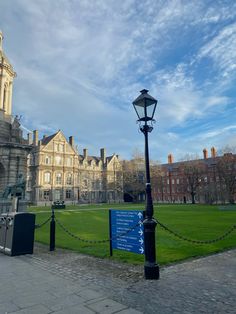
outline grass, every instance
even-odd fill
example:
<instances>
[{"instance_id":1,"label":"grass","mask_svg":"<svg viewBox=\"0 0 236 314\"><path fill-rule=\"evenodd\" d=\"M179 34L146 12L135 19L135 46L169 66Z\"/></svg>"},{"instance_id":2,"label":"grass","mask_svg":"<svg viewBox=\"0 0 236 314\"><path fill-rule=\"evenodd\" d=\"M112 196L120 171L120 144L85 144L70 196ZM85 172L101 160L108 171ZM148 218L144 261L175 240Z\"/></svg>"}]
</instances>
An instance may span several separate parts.
<instances>
[{"instance_id":1,"label":"grass","mask_svg":"<svg viewBox=\"0 0 236 314\"><path fill-rule=\"evenodd\" d=\"M173 230L188 238L196 240L210 240L218 237L227 231L232 225L236 224L236 210L219 210L219 206L197 205L157 205L155 208L155 218ZM100 240L107 239L109 234L108 217L108 208L121 209L143 209L145 205L135 204L127 204L117 205L101 204L103 205L73 206L67 206L66 210L56 210L56 216L59 221L73 233L82 238L90 240ZM213 253L236 247L236 229L227 237L223 240L209 245L199 245L186 242L175 237L158 226L156 234L157 259L159 264L163 265L194 257L203 256ZM56 228L56 247L66 248L83 253L105 258L109 258L109 243L97 244L86 243L76 240L65 233L57 223ZM113 258L125 262L136 264L144 263L144 256L123 251L113 250ZM50 207L30 207L29 210L36 213L36 223L41 223L47 219L50 215ZM49 244L49 223L41 228L36 230L36 241L46 244Z\"/></svg>"}]
</instances>

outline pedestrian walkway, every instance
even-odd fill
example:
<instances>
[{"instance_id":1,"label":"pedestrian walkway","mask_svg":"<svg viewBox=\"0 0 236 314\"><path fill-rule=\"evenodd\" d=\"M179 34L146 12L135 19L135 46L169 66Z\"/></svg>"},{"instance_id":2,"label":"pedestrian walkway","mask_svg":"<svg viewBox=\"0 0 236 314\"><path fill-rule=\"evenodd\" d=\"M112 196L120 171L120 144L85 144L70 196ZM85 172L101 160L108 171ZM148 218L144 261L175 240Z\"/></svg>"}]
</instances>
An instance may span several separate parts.
<instances>
[{"instance_id":1,"label":"pedestrian walkway","mask_svg":"<svg viewBox=\"0 0 236 314\"><path fill-rule=\"evenodd\" d=\"M52 274L49 270L43 269L36 264L30 264L31 257L27 256L15 257L11 257L1 254L0 255L0 313L35 314L45 314L49 313L62 314L72 314L76 313L83 314L106 313L133 314L137 314L141 313L121 303L115 301L109 298L105 295L89 288L89 283L83 280L78 280L76 283L69 279L63 278L56 274Z\"/></svg>"},{"instance_id":2,"label":"pedestrian walkway","mask_svg":"<svg viewBox=\"0 0 236 314\"><path fill-rule=\"evenodd\" d=\"M69 251L59 249L54 252L48 252L48 248L43 246L36 246L35 254L16 257L10 257L0 254L0 313L32 314L37 313L69 313L106 313L133 314L144 313L150 314L158 313L163 314L182 313L212 313L216 314L235 313L236 303L236 249L226 252L162 268L160 281L147 281L142 278L143 267L120 264L111 260L94 258Z\"/></svg>"}]
</instances>

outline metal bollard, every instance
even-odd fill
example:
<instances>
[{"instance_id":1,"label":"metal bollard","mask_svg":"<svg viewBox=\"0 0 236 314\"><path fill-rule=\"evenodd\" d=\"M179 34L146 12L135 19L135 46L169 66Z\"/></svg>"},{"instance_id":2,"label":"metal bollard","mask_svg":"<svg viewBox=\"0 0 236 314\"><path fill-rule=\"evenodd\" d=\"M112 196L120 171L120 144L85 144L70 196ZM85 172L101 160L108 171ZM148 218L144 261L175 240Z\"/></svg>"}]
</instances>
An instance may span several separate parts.
<instances>
[{"instance_id":1,"label":"metal bollard","mask_svg":"<svg viewBox=\"0 0 236 314\"><path fill-rule=\"evenodd\" d=\"M52 212L50 226L50 251L55 251L55 228L56 230L55 222L55 218L54 209L52 206Z\"/></svg>"}]
</instances>

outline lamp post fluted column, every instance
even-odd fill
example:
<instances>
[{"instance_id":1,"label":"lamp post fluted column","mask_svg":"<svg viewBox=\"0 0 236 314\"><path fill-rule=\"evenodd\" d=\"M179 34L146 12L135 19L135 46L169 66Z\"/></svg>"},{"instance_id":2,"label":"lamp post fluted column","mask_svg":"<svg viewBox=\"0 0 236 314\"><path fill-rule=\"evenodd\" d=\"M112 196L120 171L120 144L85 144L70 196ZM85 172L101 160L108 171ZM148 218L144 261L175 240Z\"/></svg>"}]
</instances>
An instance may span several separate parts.
<instances>
[{"instance_id":1,"label":"lamp post fluted column","mask_svg":"<svg viewBox=\"0 0 236 314\"><path fill-rule=\"evenodd\" d=\"M138 121L145 123L139 128L144 135L145 141L145 159L146 181L146 201L145 218L143 222L144 228L144 242L145 258L144 271L145 279L159 279L159 267L156 261L155 231L157 223L153 216L153 206L151 185L150 176L149 155L148 138L148 134L153 130L152 126L148 125L147 121L153 121L154 112L156 108L157 100L148 94L148 90L141 90L141 94L133 103L134 107L138 116Z\"/></svg>"},{"instance_id":2,"label":"lamp post fluted column","mask_svg":"<svg viewBox=\"0 0 236 314\"><path fill-rule=\"evenodd\" d=\"M148 139L148 133L152 132L152 128L146 124L139 129L144 133L145 141L145 157L146 179L146 199L145 218L143 222L144 228L144 243L145 255L144 274L146 279L159 279L159 267L156 262L156 257L155 234L155 230L157 223L153 216L153 207L152 194L150 178L149 154Z\"/></svg>"}]
</instances>

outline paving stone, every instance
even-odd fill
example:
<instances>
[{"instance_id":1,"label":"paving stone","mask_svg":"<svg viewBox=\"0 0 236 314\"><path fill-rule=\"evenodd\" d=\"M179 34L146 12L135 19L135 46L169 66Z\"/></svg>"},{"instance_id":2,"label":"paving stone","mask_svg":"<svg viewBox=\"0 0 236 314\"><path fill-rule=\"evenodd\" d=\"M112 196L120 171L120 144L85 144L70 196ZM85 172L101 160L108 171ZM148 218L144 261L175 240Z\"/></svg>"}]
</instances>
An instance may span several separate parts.
<instances>
[{"instance_id":1,"label":"paving stone","mask_svg":"<svg viewBox=\"0 0 236 314\"><path fill-rule=\"evenodd\" d=\"M100 298L104 298L104 296L102 294L90 289L85 289L81 290L78 294L80 296L87 301L88 301Z\"/></svg>"},{"instance_id":2,"label":"paving stone","mask_svg":"<svg viewBox=\"0 0 236 314\"><path fill-rule=\"evenodd\" d=\"M128 307L121 304L110 299L105 299L88 305L88 309L89 308L93 310L98 313L109 314L115 313L120 311L123 309L127 308Z\"/></svg>"},{"instance_id":3,"label":"paving stone","mask_svg":"<svg viewBox=\"0 0 236 314\"><path fill-rule=\"evenodd\" d=\"M5 313L3 314L8 313L9 313L19 310L19 306L18 308L14 303L10 302L2 302L4 303L0 303L0 314Z\"/></svg>"},{"instance_id":4,"label":"paving stone","mask_svg":"<svg viewBox=\"0 0 236 314\"><path fill-rule=\"evenodd\" d=\"M133 309L128 308L130 309L126 309L119 312L116 313L118 314L142 314L144 313Z\"/></svg>"},{"instance_id":5,"label":"paving stone","mask_svg":"<svg viewBox=\"0 0 236 314\"><path fill-rule=\"evenodd\" d=\"M55 314L94 314L95 312L82 305L78 305L76 306L75 306L62 310L54 312L52 313Z\"/></svg>"},{"instance_id":6,"label":"paving stone","mask_svg":"<svg viewBox=\"0 0 236 314\"><path fill-rule=\"evenodd\" d=\"M59 298L51 298L50 300L46 300L45 303L45 305L53 311L58 311L75 305L82 304L84 301L84 299L77 295L73 294L72 295L68 295L62 296Z\"/></svg>"},{"instance_id":7,"label":"paving stone","mask_svg":"<svg viewBox=\"0 0 236 314\"><path fill-rule=\"evenodd\" d=\"M35 306L30 307L23 309L22 309L18 311L14 312L14 314L47 314L52 312L49 309L42 305L37 305ZM7 312L10 313L12 312Z\"/></svg>"}]
</instances>

